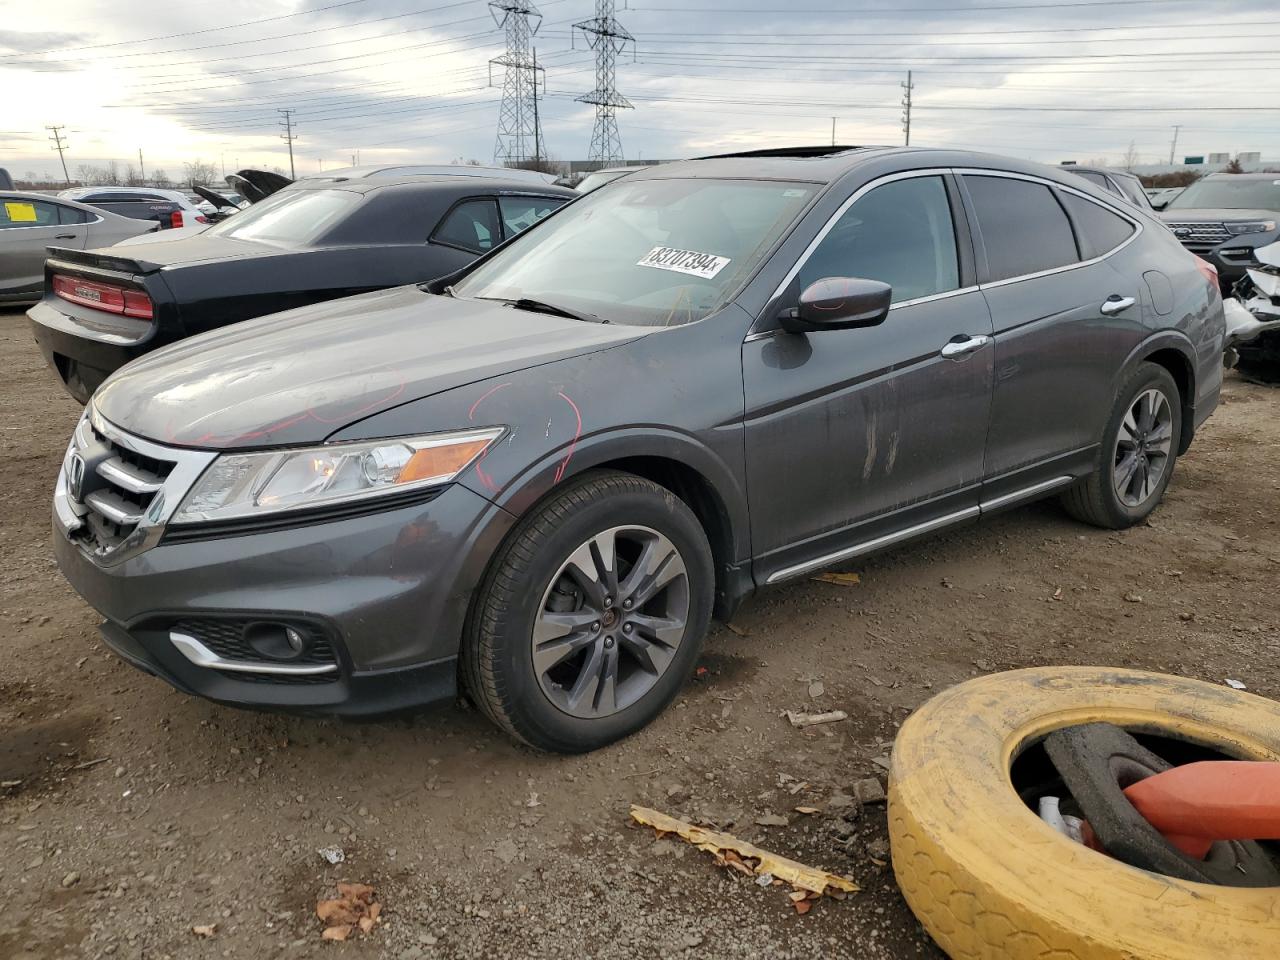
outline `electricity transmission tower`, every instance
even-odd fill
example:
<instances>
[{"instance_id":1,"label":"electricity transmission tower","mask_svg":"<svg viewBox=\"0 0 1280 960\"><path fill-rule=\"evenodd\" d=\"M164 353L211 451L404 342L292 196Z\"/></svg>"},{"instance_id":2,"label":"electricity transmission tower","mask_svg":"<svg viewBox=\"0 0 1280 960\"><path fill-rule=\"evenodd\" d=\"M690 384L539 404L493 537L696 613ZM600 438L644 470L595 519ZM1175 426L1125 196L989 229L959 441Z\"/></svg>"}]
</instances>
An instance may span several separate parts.
<instances>
[{"instance_id":1,"label":"electricity transmission tower","mask_svg":"<svg viewBox=\"0 0 1280 960\"><path fill-rule=\"evenodd\" d=\"M634 37L614 18L615 0L596 0L594 18L574 24L573 29L584 34L589 47L596 52L595 87L593 91L575 99L579 102L596 105L596 113L588 159L603 163L624 161L621 142L616 120L616 109L632 109L633 105L616 90L616 58L630 42L634 56Z\"/></svg>"},{"instance_id":2,"label":"electricity transmission tower","mask_svg":"<svg viewBox=\"0 0 1280 960\"><path fill-rule=\"evenodd\" d=\"M69 187L70 181L64 154L64 150L68 148L68 144L64 142L62 132L65 128L65 125L55 125L45 127L52 134L48 139L55 144L55 148L59 154L64 174L64 180Z\"/></svg>"},{"instance_id":3,"label":"electricity transmission tower","mask_svg":"<svg viewBox=\"0 0 1280 960\"><path fill-rule=\"evenodd\" d=\"M907 80L900 84L904 91L902 102L903 111L902 116L902 124L905 137L905 145L910 145L912 98L914 86L912 80L912 71L908 70Z\"/></svg>"},{"instance_id":4,"label":"electricity transmission tower","mask_svg":"<svg viewBox=\"0 0 1280 960\"><path fill-rule=\"evenodd\" d=\"M293 110L289 109L278 109L277 112L281 114L283 119L279 125L285 130L281 135L281 139L285 140L288 144L290 163L290 177L296 180L296 175L294 163L293 144L296 137L292 124L292 118Z\"/></svg>"},{"instance_id":5,"label":"electricity transmission tower","mask_svg":"<svg viewBox=\"0 0 1280 960\"><path fill-rule=\"evenodd\" d=\"M538 161L546 158L537 108L537 100L540 68L531 52L531 39L541 25L542 16L533 3L523 0L491 0L489 6L496 24L505 30L506 50L503 55L490 61L490 82L492 86L492 65L504 66L504 76L494 155L495 163L511 165L531 160Z\"/></svg>"}]
</instances>

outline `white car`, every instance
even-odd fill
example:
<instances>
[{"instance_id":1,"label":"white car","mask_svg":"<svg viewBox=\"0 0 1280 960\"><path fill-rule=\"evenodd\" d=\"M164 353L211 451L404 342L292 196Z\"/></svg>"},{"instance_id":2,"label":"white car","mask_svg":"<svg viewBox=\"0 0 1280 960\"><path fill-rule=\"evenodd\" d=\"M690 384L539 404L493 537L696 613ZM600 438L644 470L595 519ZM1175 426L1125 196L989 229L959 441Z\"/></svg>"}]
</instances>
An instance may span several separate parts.
<instances>
[{"instance_id":1,"label":"white car","mask_svg":"<svg viewBox=\"0 0 1280 960\"><path fill-rule=\"evenodd\" d=\"M158 222L162 229L174 227L187 227L194 224L207 225L210 219L185 193L175 190L146 187L101 186L72 188L58 192L57 196L87 204L127 217Z\"/></svg>"}]
</instances>

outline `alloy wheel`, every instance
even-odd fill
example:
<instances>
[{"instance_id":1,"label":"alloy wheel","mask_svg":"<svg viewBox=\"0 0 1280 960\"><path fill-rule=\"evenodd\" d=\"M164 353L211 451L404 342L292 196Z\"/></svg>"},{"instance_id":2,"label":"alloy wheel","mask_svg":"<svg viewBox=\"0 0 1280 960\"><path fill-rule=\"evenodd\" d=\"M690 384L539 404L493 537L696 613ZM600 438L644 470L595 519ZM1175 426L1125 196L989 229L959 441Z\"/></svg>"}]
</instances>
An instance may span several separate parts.
<instances>
[{"instance_id":1,"label":"alloy wheel","mask_svg":"<svg viewBox=\"0 0 1280 960\"><path fill-rule=\"evenodd\" d=\"M634 704L652 689L668 668L687 632L690 603L689 577L682 556L670 539L653 529L640 526L617 526L596 534L572 552L547 585L532 630L532 663L543 692L559 710L577 718L594 719L610 716Z\"/></svg>"},{"instance_id":2,"label":"alloy wheel","mask_svg":"<svg viewBox=\"0 0 1280 960\"><path fill-rule=\"evenodd\" d=\"M1114 452L1112 473L1114 489L1122 504L1131 508L1140 507L1158 490L1170 463L1173 438L1173 418L1170 403L1162 391L1153 388L1145 390L1136 397L1121 423Z\"/></svg>"}]
</instances>

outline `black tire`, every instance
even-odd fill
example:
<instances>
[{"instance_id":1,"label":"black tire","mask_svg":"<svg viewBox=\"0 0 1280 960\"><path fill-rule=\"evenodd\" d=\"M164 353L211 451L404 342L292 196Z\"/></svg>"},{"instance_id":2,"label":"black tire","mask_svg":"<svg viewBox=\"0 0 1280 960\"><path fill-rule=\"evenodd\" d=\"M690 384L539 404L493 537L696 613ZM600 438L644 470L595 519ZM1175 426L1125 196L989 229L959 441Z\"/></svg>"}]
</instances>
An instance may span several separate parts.
<instances>
[{"instance_id":1,"label":"black tire","mask_svg":"<svg viewBox=\"0 0 1280 960\"><path fill-rule=\"evenodd\" d=\"M658 484L628 473L594 470L566 483L522 518L492 560L473 605L461 651L461 678L475 704L496 724L515 739L539 749L563 753L582 753L607 745L644 727L669 705L692 672L709 624L714 598L714 564L707 537L696 516L682 500ZM688 590L686 629L665 669L639 699L611 715L586 718L570 715L551 701L533 665L533 630L548 590L566 558L599 533L622 525L635 525L657 531L674 545L685 565Z\"/></svg>"},{"instance_id":2,"label":"black tire","mask_svg":"<svg viewBox=\"0 0 1280 960\"><path fill-rule=\"evenodd\" d=\"M1168 371L1155 363L1144 362L1139 364L1121 385L1104 431L1093 471L1079 481L1062 496L1063 505L1069 514L1082 522L1108 529L1123 529L1144 521L1159 503L1173 474L1181 432L1182 403L1177 385ZM1151 494L1136 506L1122 502L1113 482L1118 438L1126 415L1138 397L1152 389L1158 390L1164 397L1170 411L1172 426L1172 439L1163 473Z\"/></svg>"}]
</instances>

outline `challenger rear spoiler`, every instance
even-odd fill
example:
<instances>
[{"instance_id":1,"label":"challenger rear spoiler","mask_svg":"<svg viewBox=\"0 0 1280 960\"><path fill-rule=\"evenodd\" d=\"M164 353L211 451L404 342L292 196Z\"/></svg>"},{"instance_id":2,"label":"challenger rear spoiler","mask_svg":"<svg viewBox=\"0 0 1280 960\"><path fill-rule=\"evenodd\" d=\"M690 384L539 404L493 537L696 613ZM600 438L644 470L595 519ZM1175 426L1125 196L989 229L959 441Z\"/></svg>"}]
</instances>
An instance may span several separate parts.
<instances>
[{"instance_id":1,"label":"challenger rear spoiler","mask_svg":"<svg viewBox=\"0 0 1280 960\"><path fill-rule=\"evenodd\" d=\"M50 267L62 266L75 270L105 271L114 274L136 275L153 273L159 271L163 265L147 261L137 257L129 257L117 255L104 251L90 251L54 246L46 247L48 258L47 262Z\"/></svg>"}]
</instances>

